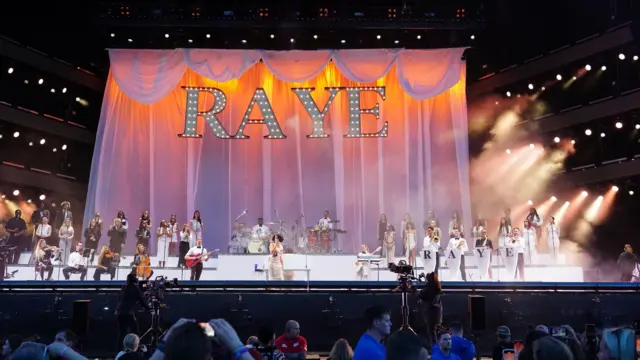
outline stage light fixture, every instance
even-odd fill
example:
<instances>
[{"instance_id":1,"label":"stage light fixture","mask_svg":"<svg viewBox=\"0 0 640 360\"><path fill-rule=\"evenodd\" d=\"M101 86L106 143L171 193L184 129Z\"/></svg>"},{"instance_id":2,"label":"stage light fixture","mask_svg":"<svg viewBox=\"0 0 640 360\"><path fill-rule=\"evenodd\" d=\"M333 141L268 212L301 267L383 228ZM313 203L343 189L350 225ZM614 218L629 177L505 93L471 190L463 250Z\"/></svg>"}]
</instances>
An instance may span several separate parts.
<instances>
[{"instance_id":1,"label":"stage light fixture","mask_svg":"<svg viewBox=\"0 0 640 360\"><path fill-rule=\"evenodd\" d=\"M16 190L13 191L13 195L16 196L18 196L20 193L20 191L16 189Z\"/></svg>"},{"instance_id":2,"label":"stage light fixture","mask_svg":"<svg viewBox=\"0 0 640 360\"><path fill-rule=\"evenodd\" d=\"M318 39L318 36L314 34L313 37L314 39Z\"/></svg>"},{"instance_id":3,"label":"stage light fixture","mask_svg":"<svg viewBox=\"0 0 640 360\"><path fill-rule=\"evenodd\" d=\"M6 195L3 194L1 197L2 199L6 199Z\"/></svg>"},{"instance_id":4,"label":"stage light fixture","mask_svg":"<svg viewBox=\"0 0 640 360\"><path fill-rule=\"evenodd\" d=\"M21 134L17 131L15 132L14 132L13 136L14 138L18 138L20 135Z\"/></svg>"},{"instance_id":5,"label":"stage light fixture","mask_svg":"<svg viewBox=\"0 0 640 360\"><path fill-rule=\"evenodd\" d=\"M39 85L43 84L44 80L43 79L39 79L38 82L38 84L41 84Z\"/></svg>"},{"instance_id":6,"label":"stage light fixture","mask_svg":"<svg viewBox=\"0 0 640 360\"><path fill-rule=\"evenodd\" d=\"M634 191L633 190L629 190L628 194L630 195L634 195Z\"/></svg>"},{"instance_id":7,"label":"stage light fixture","mask_svg":"<svg viewBox=\"0 0 640 360\"><path fill-rule=\"evenodd\" d=\"M248 43L247 42L247 40L244 39L240 41L243 43L244 44Z\"/></svg>"},{"instance_id":8,"label":"stage light fixture","mask_svg":"<svg viewBox=\"0 0 640 360\"><path fill-rule=\"evenodd\" d=\"M576 81L574 80L577 80L577 76L574 76L573 75L572 80Z\"/></svg>"},{"instance_id":9,"label":"stage light fixture","mask_svg":"<svg viewBox=\"0 0 640 360\"><path fill-rule=\"evenodd\" d=\"M379 41L381 39L381 35L377 35L376 37Z\"/></svg>"},{"instance_id":10,"label":"stage light fixture","mask_svg":"<svg viewBox=\"0 0 640 360\"><path fill-rule=\"evenodd\" d=\"M505 153L506 151L506 154L511 154L511 150L510 149L506 149Z\"/></svg>"},{"instance_id":11,"label":"stage light fixture","mask_svg":"<svg viewBox=\"0 0 640 360\"><path fill-rule=\"evenodd\" d=\"M585 67L586 72L587 71L591 71L592 68L591 65L587 64Z\"/></svg>"},{"instance_id":12,"label":"stage light fixture","mask_svg":"<svg viewBox=\"0 0 640 360\"><path fill-rule=\"evenodd\" d=\"M529 84L528 87L531 91L532 90L534 89L534 85L533 84Z\"/></svg>"},{"instance_id":13,"label":"stage light fixture","mask_svg":"<svg viewBox=\"0 0 640 360\"><path fill-rule=\"evenodd\" d=\"M112 33L111 32L110 37L114 38L112 37L115 37L115 35L116 34Z\"/></svg>"},{"instance_id":14,"label":"stage light fixture","mask_svg":"<svg viewBox=\"0 0 640 360\"><path fill-rule=\"evenodd\" d=\"M67 92L67 88L66 87L62 89L62 93L66 93Z\"/></svg>"},{"instance_id":15,"label":"stage light fixture","mask_svg":"<svg viewBox=\"0 0 640 360\"><path fill-rule=\"evenodd\" d=\"M620 53L618 57L620 60L625 60L626 58L625 54L621 53Z\"/></svg>"},{"instance_id":16,"label":"stage light fixture","mask_svg":"<svg viewBox=\"0 0 640 360\"><path fill-rule=\"evenodd\" d=\"M130 38L126 40L130 43L131 43L134 41Z\"/></svg>"},{"instance_id":17,"label":"stage light fixture","mask_svg":"<svg viewBox=\"0 0 640 360\"><path fill-rule=\"evenodd\" d=\"M588 192L586 191L582 191L581 194L582 197L584 197L588 196Z\"/></svg>"},{"instance_id":18,"label":"stage light fixture","mask_svg":"<svg viewBox=\"0 0 640 360\"><path fill-rule=\"evenodd\" d=\"M618 192L619 190L619 188L618 187L614 185L613 187L612 185L612 189L614 192Z\"/></svg>"},{"instance_id":19,"label":"stage light fixture","mask_svg":"<svg viewBox=\"0 0 640 360\"><path fill-rule=\"evenodd\" d=\"M531 149L535 148L535 146L532 142L529 146Z\"/></svg>"},{"instance_id":20,"label":"stage light fixture","mask_svg":"<svg viewBox=\"0 0 640 360\"><path fill-rule=\"evenodd\" d=\"M556 200L557 202L557 198L554 196L552 196L551 199L551 201L555 202Z\"/></svg>"},{"instance_id":21,"label":"stage light fixture","mask_svg":"<svg viewBox=\"0 0 640 360\"><path fill-rule=\"evenodd\" d=\"M616 122L615 127L619 129L623 127L623 124L620 122Z\"/></svg>"},{"instance_id":22,"label":"stage light fixture","mask_svg":"<svg viewBox=\"0 0 640 360\"><path fill-rule=\"evenodd\" d=\"M212 37L211 36L210 34L206 34L206 38L208 39Z\"/></svg>"},{"instance_id":23,"label":"stage light fixture","mask_svg":"<svg viewBox=\"0 0 640 360\"><path fill-rule=\"evenodd\" d=\"M31 140L28 144L29 146L33 146L33 142Z\"/></svg>"},{"instance_id":24,"label":"stage light fixture","mask_svg":"<svg viewBox=\"0 0 640 360\"><path fill-rule=\"evenodd\" d=\"M511 92L509 91L507 91L506 94L507 97L511 97Z\"/></svg>"},{"instance_id":25,"label":"stage light fixture","mask_svg":"<svg viewBox=\"0 0 640 360\"><path fill-rule=\"evenodd\" d=\"M75 100L76 102L80 102L81 99L78 97L76 97Z\"/></svg>"},{"instance_id":26,"label":"stage light fixture","mask_svg":"<svg viewBox=\"0 0 640 360\"><path fill-rule=\"evenodd\" d=\"M46 141L44 138L40 140L40 144L43 145L47 142Z\"/></svg>"},{"instance_id":27,"label":"stage light fixture","mask_svg":"<svg viewBox=\"0 0 640 360\"><path fill-rule=\"evenodd\" d=\"M0 139L4 138L3 137L2 133L1 135L0 133Z\"/></svg>"},{"instance_id":28,"label":"stage light fixture","mask_svg":"<svg viewBox=\"0 0 640 360\"><path fill-rule=\"evenodd\" d=\"M546 87L542 86L541 89L543 91L547 90L546 89Z\"/></svg>"},{"instance_id":29,"label":"stage light fixture","mask_svg":"<svg viewBox=\"0 0 640 360\"><path fill-rule=\"evenodd\" d=\"M63 146L61 148L63 151L67 149L67 145L65 144L63 144Z\"/></svg>"},{"instance_id":30,"label":"stage light fixture","mask_svg":"<svg viewBox=\"0 0 640 360\"><path fill-rule=\"evenodd\" d=\"M586 129L585 132L586 135L589 136L593 133L592 132L590 129Z\"/></svg>"},{"instance_id":31,"label":"stage light fixture","mask_svg":"<svg viewBox=\"0 0 640 360\"><path fill-rule=\"evenodd\" d=\"M399 40L395 40L394 43L397 44L399 43Z\"/></svg>"},{"instance_id":32,"label":"stage light fixture","mask_svg":"<svg viewBox=\"0 0 640 360\"><path fill-rule=\"evenodd\" d=\"M600 134L600 137L603 138L606 136L604 132Z\"/></svg>"},{"instance_id":33,"label":"stage light fixture","mask_svg":"<svg viewBox=\"0 0 640 360\"><path fill-rule=\"evenodd\" d=\"M342 39L344 40L341 40L341 43L344 44L346 43L346 40Z\"/></svg>"},{"instance_id":34,"label":"stage light fixture","mask_svg":"<svg viewBox=\"0 0 640 360\"><path fill-rule=\"evenodd\" d=\"M417 35L416 37L419 41L421 39L421 35Z\"/></svg>"},{"instance_id":35,"label":"stage light fixture","mask_svg":"<svg viewBox=\"0 0 640 360\"><path fill-rule=\"evenodd\" d=\"M562 76L559 74L557 74L556 77L557 80L560 81L562 80Z\"/></svg>"},{"instance_id":36,"label":"stage light fixture","mask_svg":"<svg viewBox=\"0 0 640 360\"><path fill-rule=\"evenodd\" d=\"M55 93L55 89L52 88L51 91L51 93Z\"/></svg>"},{"instance_id":37,"label":"stage light fixture","mask_svg":"<svg viewBox=\"0 0 640 360\"><path fill-rule=\"evenodd\" d=\"M471 35L470 38L471 40L475 40L475 35Z\"/></svg>"},{"instance_id":38,"label":"stage light fixture","mask_svg":"<svg viewBox=\"0 0 640 360\"><path fill-rule=\"evenodd\" d=\"M8 73L11 74L15 71L14 70L11 66L8 70Z\"/></svg>"},{"instance_id":39,"label":"stage light fixture","mask_svg":"<svg viewBox=\"0 0 640 360\"><path fill-rule=\"evenodd\" d=\"M636 130L640 129L640 124L636 124L635 127Z\"/></svg>"},{"instance_id":40,"label":"stage light fixture","mask_svg":"<svg viewBox=\"0 0 640 360\"><path fill-rule=\"evenodd\" d=\"M555 137L554 140L555 143L559 143L560 142L560 138L559 137Z\"/></svg>"},{"instance_id":41,"label":"stage light fixture","mask_svg":"<svg viewBox=\"0 0 640 360\"><path fill-rule=\"evenodd\" d=\"M601 68L602 71L606 71L607 69L607 67L603 65Z\"/></svg>"},{"instance_id":42,"label":"stage light fixture","mask_svg":"<svg viewBox=\"0 0 640 360\"><path fill-rule=\"evenodd\" d=\"M164 38L168 38L171 36L168 34L163 35L166 37Z\"/></svg>"},{"instance_id":43,"label":"stage light fixture","mask_svg":"<svg viewBox=\"0 0 640 360\"><path fill-rule=\"evenodd\" d=\"M634 61L637 61L639 57L637 56L639 55L634 55L633 58Z\"/></svg>"},{"instance_id":44,"label":"stage light fixture","mask_svg":"<svg viewBox=\"0 0 640 360\"><path fill-rule=\"evenodd\" d=\"M275 35L274 34L270 34L270 38L273 39L275 38Z\"/></svg>"},{"instance_id":45,"label":"stage light fixture","mask_svg":"<svg viewBox=\"0 0 640 360\"><path fill-rule=\"evenodd\" d=\"M290 40L291 43L294 43L295 41L294 37L293 39L292 37Z\"/></svg>"},{"instance_id":46,"label":"stage light fixture","mask_svg":"<svg viewBox=\"0 0 640 360\"><path fill-rule=\"evenodd\" d=\"M28 203L32 203L32 200L30 199L27 200Z\"/></svg>"},{"instance_id":47,"label":"stage light fixture","mask_svg":"<svg viewBox=\"0 0 640 360\"><path fill-rule=\"evenodd\" d=\"M188 41L189 43L193 43L193 40L192 39L188 39Z\"/></svg>"},{"instance_id":48,"label":"stage light fixture","mask_svg":"<svg viewBox=\"0 0 640 360\"><path fill-rule=\"evenodd\" d=\"M499 101L497 101L496 100L495 105L499 105Z\"/></svg>"},{"instance_id":49,"label":"stage light fixture","mask_svg":"<svg viewBox=\"0 0 640 360\"><path fill-rule=\"evenodd\" d=\"M43 194L39 196L39 200L44 201L46 198L47 197Z\"/></svg>"},{"instance_id":50,"label":"stage light fixture","mask_svg":"<svg viewBox=\"0 0 640 360\"><path fill-rule=\"evenodd\" d=\"M57 152L57 148L53 148L53 152Z\"/></svg>"},{"instance_id":51,"label":"stage light fixture","mask_svg":"<svg viewBox=\"0 0 640 360\"><path fill-rule=\"evenodd\" d=\"M528 205L532 206L530 205L534 205L533 204L532 200L528 200L527 204L528 202Z\"/></svg>"},{"instance_id":52,"label":"stage light fixture","mask_svg":"<svg viewBox=\"0 0 640 360\"><path fill-rule=\"evenodd\" d=\"M29 84L29 81L28 80L24 80L24 82L25 84Z\"/></svg>"}]
</instances>

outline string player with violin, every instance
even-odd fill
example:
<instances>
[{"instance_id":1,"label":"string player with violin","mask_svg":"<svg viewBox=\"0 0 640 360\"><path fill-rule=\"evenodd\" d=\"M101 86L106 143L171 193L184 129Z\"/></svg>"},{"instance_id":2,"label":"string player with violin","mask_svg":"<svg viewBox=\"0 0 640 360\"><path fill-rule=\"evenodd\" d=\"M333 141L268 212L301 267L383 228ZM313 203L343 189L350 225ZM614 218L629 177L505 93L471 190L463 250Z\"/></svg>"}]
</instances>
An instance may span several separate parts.
<instances>
[{"instance_id":1,"label":"string player with violin","mask_svg":"<svg viewBox=\"0 0 640 360\"><path fill-rule=\"evenodd\" d=\"M138 244L135 257L133 263L132 273L134 273L138 279L142 279L146 280L150 279L153 274L153 272L150 266L150 258L147 253L146 247L142 244Z\"/></svg>"}]
</instances>

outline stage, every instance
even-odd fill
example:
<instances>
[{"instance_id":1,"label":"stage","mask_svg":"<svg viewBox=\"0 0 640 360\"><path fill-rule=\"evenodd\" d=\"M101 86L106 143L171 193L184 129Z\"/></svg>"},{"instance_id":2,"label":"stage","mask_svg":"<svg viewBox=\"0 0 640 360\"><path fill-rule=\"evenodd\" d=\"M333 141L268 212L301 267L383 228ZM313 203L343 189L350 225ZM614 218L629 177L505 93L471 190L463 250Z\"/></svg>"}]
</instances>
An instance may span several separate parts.
<instances>
[{"instance_id":1,"label":"stage","mask_svg":"<svg viewBox=\"0 0 640 360\"><path fill-rule=\"evenodd\" d=\"M284 271L291 271L294 281L324 281L347 282L357 281L355 269L356 255L346 254L284 254ZM206 262L200 280L207 281L269 281L267 267L268 255L249 255L221 254ZM534 265L528 262L525 266L526 281L556 283L569 282L578 283L583 281L583 269L577 266L563 265L564 259L560 257L555 261L549 254L539 254ZM170 279L189 280L190 270L177 268L177 257L169 257L166 268L158 268L154 266L159 262L151 256L151 265L155 276L164 276ZM11 280L24 281L33 281L36 275L33 265L27 265L30 254L23 253L19 265L9 265L8 272L19 270ZM370 275L366 282L386 282L396 280L397 275L389 271L383 261L380 266L372 265ZM506 275L506 269L499 256L493 256L491 264L493 279L483 279L485 283L491 281L512 282L514 277ZM465 256L467 281L480 281L476 257L470 252ZM130 264L134 256L129 256L122 260L116 274L116 280L123 280L131 270ZM442 281L446 282L456 280L445 265L446 259L443 255L440 259L441 267L439 273ZM53 280L64 280L61 267L55 266L53 274ZM92 280L95 269L95 261L88 271L87 280ZM416 274L423 272L422 259L418 258ZM71 280L79 280L79 274L71 274ZM396 257L396 263L406 258ZM102 275L105 280L109 275Z\"/></svg>"}]
</instances>

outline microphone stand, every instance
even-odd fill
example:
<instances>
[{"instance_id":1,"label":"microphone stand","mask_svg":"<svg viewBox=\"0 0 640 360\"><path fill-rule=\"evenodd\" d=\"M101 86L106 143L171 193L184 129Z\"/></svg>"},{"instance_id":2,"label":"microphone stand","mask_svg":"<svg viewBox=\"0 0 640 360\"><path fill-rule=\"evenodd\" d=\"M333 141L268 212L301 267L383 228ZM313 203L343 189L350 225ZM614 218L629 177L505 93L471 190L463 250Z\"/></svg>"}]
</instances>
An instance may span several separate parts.
<instances>
[{"instance_id":1,"label":"microphone stand","mask_svg":"<svg viewBox=\"0 0 640 360\"><path fill-rule=\"evenodd\" d=\"M234 222L238 220L247 213L245 212L247 211L244 211L235 218Z\"/></svg>"}]
</instances>

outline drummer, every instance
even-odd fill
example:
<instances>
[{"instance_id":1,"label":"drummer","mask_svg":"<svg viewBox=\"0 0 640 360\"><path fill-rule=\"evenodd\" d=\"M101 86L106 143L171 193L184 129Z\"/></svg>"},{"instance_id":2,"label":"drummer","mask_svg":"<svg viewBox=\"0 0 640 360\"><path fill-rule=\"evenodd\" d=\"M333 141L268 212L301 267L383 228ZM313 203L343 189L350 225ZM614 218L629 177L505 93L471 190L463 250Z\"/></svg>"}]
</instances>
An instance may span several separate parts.
<instances>
[{"instance_id":1,"label":"drummer","mask_svg":"<svg viewBox=\"0 0 640 360\"><path fill-rule=\"evenodd\" d=\"M330 218L329 215L329 211L325 210L322 218L318 221L318 225L321 227L328 229L332 229L333 227L333 222Z\"/></svg>"},{"instance_id":2,"label":"drummer","mask_svg":"<svg viewBox=\"0 0 640 360\"><path fill-rule=\"evenodd\" d=\"M252 232L252 238L268 238L270 235L271 230L268 226L264 225L264 223L263 218L258 218L258 224L253 227Z\"/></svg>"}]
</instances>

